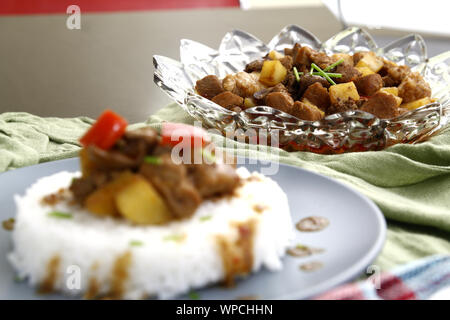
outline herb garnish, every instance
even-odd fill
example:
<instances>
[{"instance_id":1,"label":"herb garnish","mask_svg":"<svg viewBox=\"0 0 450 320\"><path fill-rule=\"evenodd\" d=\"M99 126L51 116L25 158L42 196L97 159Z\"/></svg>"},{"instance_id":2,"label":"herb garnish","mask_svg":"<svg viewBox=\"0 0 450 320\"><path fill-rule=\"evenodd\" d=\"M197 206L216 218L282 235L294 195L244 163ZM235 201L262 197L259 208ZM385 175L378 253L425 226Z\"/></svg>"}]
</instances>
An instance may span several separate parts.
<instances>
[{"instance_id":1,"label":"herb garnish","mask_svg":"<svg viewBox=\"0 0 450 320\"><path fill-rule=\"evenodd\" d=\"M296 67L293 67L293 71L297 81L298 83L300 80L300 74L303 75L303 72L301 72L299 73Z\"/></svg>"},{"instance_id":2,"label":"herb garnish","mask_svg":"<svg viewBox=\"0 0 450 320\"><path fill-rule=\"evenodd\" d=\"M342 74L340 73L332 73L326 72L326 73L329 77L340 78L342 77ZM313 75L320 75L320 73L318 72L313 72Z\"/></svg>"},{"instance_id":3,"label":"herb garnish","mask_svg":"<svg viewBox=\"0 0 450 320\"><path fill-rule=\"evenodd\" d=\"M144 243L142 241L136 240L131 240L129 243L130 246L142 246Z\"/></svg>"},{"instance_id":4,"label":"herb garnish","mask_svg":"<svg viewBox=\"0 0 450 320\"><path fill-rule=\"evenodd\" d=\"M337 66L343 62L344 62L344 59L341 59L339 60L325 68L323 71L325 72L329 71L333 69Z\"/></svg>"},{"instance_id":5,"label":"herb garnish","mask_svg":"<svg viewBox=\"0 0 450 320\"><path fill-rule=\"evenodd\" d=\"M148 163L149 164L158 165L162 164L162 159L160 157L152 156L147 156L144 158L144 162Z\"/></svg>"},{"instance_id":6,"label":"herb garnish","mask_svg":"<svg viewBox=\"0 0 450 320\"><path fill-rule=\"evenodd\" d=\"M198 293L194 291L190 291L188 295L190 299L195 300L199 300L200 298L200 297L199 293Z\"/></svg>"},{"instance_id":7,"label":"herb garnish","mask_svg":"<svg viewBox=\"0 0 450 320\"><path fill-rule=\"evenodd\" d=\"M343 74L339 73L335 73L327 72L327 71L331 70L344 61L343 59L340 60L327 67L323 70L320 69L317 65L313 63L311 64L310 75L316 75L321 76L328 80L331 84L335 85L336 83L332 80L329 78L341 78ZM298 72L297 68L293 66L293 71L297 82L300 82L300 76L303 75L303 72ZM318 71L313 71L316 70Z\"/></svg>"},{"instance_id":8,"label":"herb garnish","mask_svg":"<svg viewBox=\"0 0 450 320\"><path fill-rule=\"evenodd\" d=\"M199 221L200 220L202 222L210 220L212 217L211 215L206 215L208 216L204 216L200 217Z\"/></svg>"},{"instance_id":9,"label":"herb garnish","mask_svg":"<svg viewBox=\"0 0 450 320\"><path fill-rule=\"evenodd\" d=\"M178 242L184 239L185 237L185 235L183 234L171 234L173 235L168 235L164 237L164 241L173 241Z\"/></svg>"},{"instance_id":10,"label":"herb garnish","mask_svg":"<svg viewBox=\"0 0 450 320\"><path fill-rule=\"evenodd\" d=\"M336 83L328 76L326 72L325 72L318 66L314 63L312 63L311 66L311 70L315 69L319 74L319 75L323 77L327 80L333 85L336 85Z\"/></svg>"},{"instance_id":11,"label":"herb garnish","mask_svg":"<svg viewBox=\"0 0 450 320\"><path fill-rule=\"evenodd\" d=\"M73 218L72 214L70 213L63 212L57 211L53 211L48 213L48 216L56 218L69 219Z\"/></svg>"}]
</instances>

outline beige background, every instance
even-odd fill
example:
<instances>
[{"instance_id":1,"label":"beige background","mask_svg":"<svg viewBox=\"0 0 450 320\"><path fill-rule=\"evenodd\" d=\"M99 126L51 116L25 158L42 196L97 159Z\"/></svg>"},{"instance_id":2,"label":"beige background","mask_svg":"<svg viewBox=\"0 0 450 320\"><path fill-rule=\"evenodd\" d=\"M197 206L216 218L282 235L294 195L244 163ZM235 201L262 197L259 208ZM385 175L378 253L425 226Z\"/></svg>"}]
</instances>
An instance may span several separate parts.
<instances>
[{"instance_id":1,"label":"beige background","mask_svg":"<svg viewBox=\"0 0 450 320\"><path fill-rule=\"evenodd\" d=\"M233 29L241 29L249 32L267 42L286 24L299 24L315 34L324 41L341 28L340 24L325 7L312 7L292 9L243 11L238 9L193 10L98 14L82 14L81 30L67 30L66 25L67 15L0 17L0 112L15 111L26 111L42 116L71 117L81 115L96 117L104 108L111 108L122 114L132 122L142 121L157 110L171 101L153 82L153 72L152 55L159 54L178 59L179 39L188 38L216 48L225 33ZM432 44L429 51L433 54L450 49L449 39L426 37L427 41ZM381 31L373 31L377 39L383 44L405 33Z\"/></svg>"}]
</instances>

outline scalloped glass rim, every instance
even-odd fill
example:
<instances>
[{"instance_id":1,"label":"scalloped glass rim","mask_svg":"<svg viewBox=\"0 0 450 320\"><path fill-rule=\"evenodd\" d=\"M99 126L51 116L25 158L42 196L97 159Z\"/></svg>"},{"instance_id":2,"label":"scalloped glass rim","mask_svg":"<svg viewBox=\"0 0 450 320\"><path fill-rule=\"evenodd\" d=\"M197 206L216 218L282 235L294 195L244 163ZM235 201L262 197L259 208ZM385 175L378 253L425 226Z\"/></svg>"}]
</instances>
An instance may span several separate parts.
<instances>
[{"instance_id":1,"label":"scalloped glass rim","mask_svg":"<svg viewBox=\"0 0 450 320\"><path fill-rule=\"evenodd\" d=\"M252 35L240 30L234 30L225 34L217 51L193 40L182 39L180 45L180 61L157 55L153 56L155 69L154 82L192 116L203 123L207 127L221 130L224 134L228 131L239 129L251 129L279 130L280 147L290 150L304 150L322 153L337 153L353 151L379 150L397 143L414 143L422 141L441 130L450 120L450 51L428 59L425 42L420 35L412 34L394 41L383 48L379 47L367 31L356 27L352 27L338 33L326 41L322 43L310 32L296 25L289 25L282 29L267 45ZM248 62L262 57L271 50L281 51L297 42L329 54L336 53L352 53L364 50L371 50L384 57L399 64L406 64L416 71L421 73L432 88L432 95L438 101L391 119L379 119L371 114L357 110L330 115L320 121L306 121L267 106L258 106L238 113L226 109L194 93L195 82L207 75L214 74L221 78L228 74L243 70Z\"/></svg>"}]
</instances>

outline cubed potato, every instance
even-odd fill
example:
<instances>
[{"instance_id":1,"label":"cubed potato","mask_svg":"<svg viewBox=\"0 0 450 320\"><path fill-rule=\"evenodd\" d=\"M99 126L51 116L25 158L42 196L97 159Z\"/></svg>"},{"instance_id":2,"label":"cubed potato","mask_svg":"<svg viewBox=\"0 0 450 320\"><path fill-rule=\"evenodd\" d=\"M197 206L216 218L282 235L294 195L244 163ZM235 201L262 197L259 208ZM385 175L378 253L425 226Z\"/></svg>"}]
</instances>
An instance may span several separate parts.
<instances>
[{"instance_id":1,"label":"cubed potato","mask_svg":"<svg viewBox=\"0 0 450 320\"><path fill-rule=\"evenodd\" d=\"M398 88L396 87L384 87L380 89L381 91L386 92L392 94L396 96L398 96Z\"/></svg>"},{"instance_id":2,"label":"cubed potato","mask_svg":"<svg viewBox=\"0 0 450 320\"><path fill-rule=\"evenodd\" d=\"M426 97L424 98L409 102L410 103L405 103L401 105L400 104L400 108L404 108L406 109L413 110L425 105L429 104L435 101L436 100L429 97Z\"/></svg>"},{"instance_id":3,"label":"cubed potato","mask_svg":"<svg viewBox=\"0 0 450 320\"><path fill-rule=\"evenodd\" d=\"M373 71L373 72L377 72L383 67L384 63L382 59L383 58L378 57L374 52L368 52L364 54L364 55L358 62L356 65L357 68L362 67L367 67Z\"/></svg>"},{"instance_id":4,"label":"cubed potato","mask_svg":"<svg viewBox=\"0 0 450 320\"><path fill-rule=\"evenodd\" d=\"M300 119L310 121L316 121L321 120L324 116L324 112L311 103L305 103L300 101L296 101L293 106L291 110L291 114Z\"/></svg>"},{"instance_id":5,"label":"cubed potato","mask_svg":"<svg viewBox=\"0 0 450 320\"><path fill-rule=\"evenodd\" d=\"M301 102L302 102L309 107L313 109L318 111L320 114L322 119L325 115L325 112L319 108L319 107L312 103L306 98L302 98Z\"/></svg>"},{"instance_id":6,"label":"cubed potato","mask_svg":"<svg viewBox=\"0 0 450 320\"><path fill-rule=\"evenodd\" d=\"M346 82L348 83L343 83L335 85L330 86L329 90L330 98L332 104L336 104L339 102L346 101L350 99L357 101L360 99L357 89L354 83L355 82Z\"/></svg>"},{"instance_id":7,"label":"cubed potato","mask_svg":"<svg viewBox=\"0 0 450 320\"><path fill-rule=\"evenodd\" d=\"M365 67L356 67L356 69L363 75L361 76L365 76L376 73L374 72L369 68L364 66Z\"/></svg>"},{"instance_id":8,"label":"cubed potato","mask_svg":"<svg viewBox=\"0 0 450 320\"><path fill-rule=\"evenodd\" d=\"M284 57L284 55L274 50L273 50L271 51L270 51L268 55L270 59L274 60L278 60Z\"/></svg>"},{"instance_id":9,"label":"cubed potato","mask_svg":"<svg viewBox=\"0 0 450 320\"><path fill-rule=\"evenodd\" d=\"M143 225L154 224L160 224L168 222L173 218L171 213L164 200L153 187L150 182L140 175L133 175L132 179L125 184L123 186L115 195L115 203L121 215L134 223Z\"/></svg>"},{"instance_id":10,"label":"cubed potato","mask_svg":"<svg viewBox=\"0 0 450 320\"><path fill-rule=\"evenodd\" d=\"M251 98L245 98L244 101L244 107L246 108L250 108L255 106L256 105L253 99Z\"/></svg>"},{"instance_id":11,"label":"cubed potato","mask_svg":"<svg viewBox=\"0 0 450 320\"><path fill-rule=\"evenodd\" d=\"M345 62L353 66L354 65L353 61L353 57L351 55L344 53L336 53L331 56L333 60L337 61L343 59L344 61Z\"/></svg>"},{"instance_id":12,"label":"cubed potato","mask_svg":"<svg viewBox=\"0 0 450 320\"><path fill-rule=\"evenodd\" d=\"M119 190L133 179L133 175L130 171L125 171L113 180L95 191L87 197L84 204L87 210L90 212L100 216L118 216L120 215L115 203L114 197L118 190Z\"/></svg>"},{"instance_id":13,"label":"cubed potato","mask_svg":"<svg viewBox=\"0 0 450 320\"><path fill-rule=\"evenodd\" d=\"M264 84L270 86L274 86L284 80L287 74L286 68L282 65L280 61L276 60L268 60L264 62L260 75L259 81Z\"/></svg>"}]
</instances>

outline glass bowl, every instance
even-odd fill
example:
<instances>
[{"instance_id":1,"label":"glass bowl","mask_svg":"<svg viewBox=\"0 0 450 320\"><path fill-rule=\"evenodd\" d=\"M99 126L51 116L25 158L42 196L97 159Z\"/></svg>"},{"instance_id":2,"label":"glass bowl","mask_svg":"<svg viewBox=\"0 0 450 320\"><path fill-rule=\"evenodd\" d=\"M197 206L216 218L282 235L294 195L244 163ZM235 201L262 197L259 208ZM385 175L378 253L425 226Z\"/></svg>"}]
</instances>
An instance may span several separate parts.
<instances>
[{"instance_id":1,"label":"glass bowl","mask_svg":"<svg viewBox=\"0 0 450 320\"><path fill-rule=\"evenodd\" d=\"M252 35L243 31L235 30L226 34L222 40L218 51L195 41L183 39L180 45L180 62L157 54L153 58L155 68L154 82L183 108L190 115L203 123L205 127L219 130L223 135L232 136L235 131L262 131L270 135L276 133L279 146L285 150L296 151L307 151L329 154L358 151L379 150L398 143L418 143L437 133L450 121L450 51L428 59L425 42L420 35L413 34L397 40L382 48L378 47L368 32L360 28L351 27L339 33L322 43L310 32L296 25L285 26L267 45ZM267 106L258 106L239 112L228 110L194 92L195 82L207 75L216 75L221 78L230 73L234 73L244 70L247 63L261 58L273 49L282 53L284 48L293 46L297 42L328 53L351 53L367 50L373 51L378 55L399 64L404 64L421 73L432 89L432 97L437 98L435 102L390 119L380 119L369 113L357 110L343 112L330 115L319 121L306 121Z\"/></svg>"}]
</instances>

